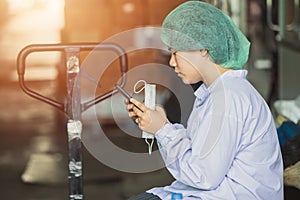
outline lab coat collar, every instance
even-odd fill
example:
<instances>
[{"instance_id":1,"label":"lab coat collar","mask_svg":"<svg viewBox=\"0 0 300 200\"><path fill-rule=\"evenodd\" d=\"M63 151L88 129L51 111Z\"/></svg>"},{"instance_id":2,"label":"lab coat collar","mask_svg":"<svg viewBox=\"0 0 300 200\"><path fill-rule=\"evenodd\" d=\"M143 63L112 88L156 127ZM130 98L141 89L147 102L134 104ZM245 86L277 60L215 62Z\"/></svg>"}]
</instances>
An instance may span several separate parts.
<instances>
[{"instance_id":1,"label":"lab coat collar","mask_svg":"<svg viewBox=\"0 0 300 200\"><path fill-rule=\"evenodd\" d=\"M246 70L228 70L220 76L208 87L204 84L201 85L194 93L194 94L198 100L198 101L203 102L208 96L212 90L216 87L217 83L223 79L223 78L228 77L235 77L246 78L248 71Z\"/></svg>"}]
</instances>

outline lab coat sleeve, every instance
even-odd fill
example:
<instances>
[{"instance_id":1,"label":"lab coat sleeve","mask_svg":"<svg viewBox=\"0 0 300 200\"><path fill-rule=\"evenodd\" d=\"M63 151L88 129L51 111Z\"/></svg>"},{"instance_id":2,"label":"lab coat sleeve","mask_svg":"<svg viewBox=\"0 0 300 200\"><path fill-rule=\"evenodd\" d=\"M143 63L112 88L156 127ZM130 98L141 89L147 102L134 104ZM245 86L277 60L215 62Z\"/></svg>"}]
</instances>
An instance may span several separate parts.
<instances>
[{"instance_id":1,"label":"lab coat sleeve","mask_svg":"<svg viewBox=\"0 0 300 200\"><path fill-rule=\"evenodd\" d=\"M170 124L168 124L158 131L155 136L163 159L167 168L176 180L181 182L189 186L205 190L210 190L216 188L222 181L225 177L234 158L237 147L237 143L239 139L238 134L242 127L240 122L236 119L224 116L208 115L196 126L194 137L191 138L187 137L186 129L182 128L178 129ZM213 141L210 141L212 131L218 131L217 137ZM223 122L219 125L213 124L216 122ZM210 142L209 146L206 145Z\"/></svg>"}]
</instances>

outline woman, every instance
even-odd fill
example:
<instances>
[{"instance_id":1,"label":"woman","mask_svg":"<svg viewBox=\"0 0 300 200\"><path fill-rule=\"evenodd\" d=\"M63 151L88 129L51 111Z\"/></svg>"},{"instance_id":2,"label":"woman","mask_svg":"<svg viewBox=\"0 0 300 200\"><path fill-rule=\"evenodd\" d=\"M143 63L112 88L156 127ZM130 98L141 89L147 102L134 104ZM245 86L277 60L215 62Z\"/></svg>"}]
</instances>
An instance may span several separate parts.
<instances>
[{"instance_id":1,"label":"woman","mask_svg":"<svg viewBox=\"0 0 300 200\"><path fill-rule=\"evenodd\" d=\"M212 5L199 1L188 1L175 8L165 19L162 26L161 40L170 48L172 54L169 63L185 84L192 84L200 81L204 82L195 92L196 99L191 113L186 128L179 124L170 124L163 109L157 106L155 110L150 110L142 103L132 98L127 107L130 117L135 117L140 129L154 134L161 154L167 168L175 179L172 185L150 189L146 192L130 199L171 199L171 193L182 193L185 200L200 199L226 199L230 200L237 199L245 200L250 199L269 199L276 200L283 199L283 164L275 126L270 110L264 100L251 84L246 79L247 71L242 69L248 58L250 44L246 38L227 15Z\"/></svg>"}]
</instances>

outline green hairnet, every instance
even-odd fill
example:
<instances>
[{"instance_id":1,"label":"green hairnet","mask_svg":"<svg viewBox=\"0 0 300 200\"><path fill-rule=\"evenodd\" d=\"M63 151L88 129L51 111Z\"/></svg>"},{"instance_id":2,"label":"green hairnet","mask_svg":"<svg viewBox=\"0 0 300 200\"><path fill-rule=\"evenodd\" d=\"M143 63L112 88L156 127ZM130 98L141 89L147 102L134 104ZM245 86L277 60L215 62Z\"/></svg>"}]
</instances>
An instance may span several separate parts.
<instances>
[{"instance_id":1,"label":"green hairnet","mask_svg":"<svg viewBox=\"0 0 300 200\"><path fill-rule=\"evenodd\" d=\"M164 21L162 26L161 39L168 46L179 51L183 51L207 49L213 62L220 65L225 68L242 69L244 64L247 62L248 58L250 43L240 30L239 30L230 17L217 8L207 3L199 1L189 1L180 5L168 14Z\"/></svg>"}]
</instances>

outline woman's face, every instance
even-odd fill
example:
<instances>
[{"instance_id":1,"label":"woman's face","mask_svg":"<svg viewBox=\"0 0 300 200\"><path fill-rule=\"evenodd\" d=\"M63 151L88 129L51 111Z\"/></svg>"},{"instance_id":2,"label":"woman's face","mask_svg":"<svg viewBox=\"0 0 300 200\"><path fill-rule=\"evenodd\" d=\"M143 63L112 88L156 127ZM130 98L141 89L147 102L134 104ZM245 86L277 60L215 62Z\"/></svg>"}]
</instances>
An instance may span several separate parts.
<instances>
[{"instance_id":1,"label":"woman's face","mask_svg":"<svg viewBox=\"0 0 300 200\"><path fill-rule=\"evenodd\" d=\"M193 84L203 80L199 67L200 64L201 66L201 52L199 51L177 51L171 50L171 57L169 61L170 66L174 68L175 71L185 84Z\"/></svg>"}]
</instances>

